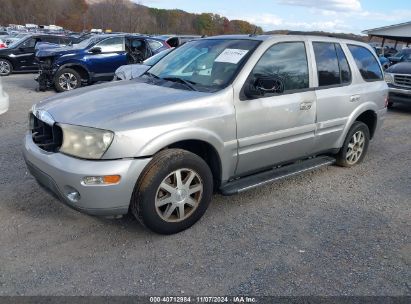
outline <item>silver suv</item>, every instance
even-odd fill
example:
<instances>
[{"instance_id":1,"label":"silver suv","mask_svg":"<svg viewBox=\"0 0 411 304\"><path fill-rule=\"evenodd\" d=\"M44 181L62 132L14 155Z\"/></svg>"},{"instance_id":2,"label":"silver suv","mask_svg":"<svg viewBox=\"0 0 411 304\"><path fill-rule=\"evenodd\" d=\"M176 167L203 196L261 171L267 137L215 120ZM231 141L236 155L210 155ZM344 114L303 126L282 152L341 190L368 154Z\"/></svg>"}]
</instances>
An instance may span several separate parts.
<instances>
[{"instance_id":1,"label":"silver suv","mask_svg":"<svg viewBox=\"0 0 411 304\"><path fill-rule=\"evenodd\" d=\"M176 233L193 225L205 212L215 191L230 195L291 175L334 163L347 167L360 163L366 154L369 142L381 124L387 107L387 88L378 59L368 45L354 41L312 36L242 36L212 37L187 43L168 55L137 79L88 87L49 98L33 106L30 116L30 129L25 138L24 154L28 168L37 181L70 207L89 214L112 216L122 215L130 212L146 226L156 232L164 234Z\"/></svg>"}]
</instances>

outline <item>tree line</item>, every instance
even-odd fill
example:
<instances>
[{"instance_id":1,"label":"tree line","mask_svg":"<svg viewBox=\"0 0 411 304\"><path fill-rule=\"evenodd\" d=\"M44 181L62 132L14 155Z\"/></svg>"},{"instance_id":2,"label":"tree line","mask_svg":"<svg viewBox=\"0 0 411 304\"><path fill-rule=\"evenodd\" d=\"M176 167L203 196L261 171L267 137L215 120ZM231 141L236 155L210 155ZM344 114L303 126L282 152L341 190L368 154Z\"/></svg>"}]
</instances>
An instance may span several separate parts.
<instances>
[{"instance_id":1,"label":"tree line","mask_svg":"<svg viewBox=\"0 0 411 304\"><path fill-rule=\"evenodd\" d=\"M93 28L109 29L116 32L129 32L149 34L190 34L207 35L230 34L248 34L255 33L259 34L263 32L261 28L242 20L231 20L221 15L210 13L195 14L176 9L170 10L152 8L126 0L0 0L0 25L32 23L42 25L56 24L72 31L89 30Z\"/></svg>"}]
</instances>

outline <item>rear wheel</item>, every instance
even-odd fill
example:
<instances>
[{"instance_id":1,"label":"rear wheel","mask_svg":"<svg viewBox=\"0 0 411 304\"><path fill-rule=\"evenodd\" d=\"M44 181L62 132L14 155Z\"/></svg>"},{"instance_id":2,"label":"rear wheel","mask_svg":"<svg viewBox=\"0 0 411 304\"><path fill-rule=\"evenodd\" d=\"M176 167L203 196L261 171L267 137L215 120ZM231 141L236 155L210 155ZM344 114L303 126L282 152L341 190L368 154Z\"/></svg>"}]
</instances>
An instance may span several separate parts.
<instances>
[{"instance_id":1,"label":"rear wheel","mask_svg":"<svg viewBox=\"0 0 411 304\"><path fill-rule=\"evenodd\" d=\"M7 76L11 74L12 70L13 70L12 65L9 60L4 59L0 59L0 76Z\"/></svg>"},{"instance_id":2,"label":"rear wheel","mask_svg":"<svg viewBox=\"0 0 411 304\"><path fill-rule=\"evenodd\" d=\"M55 78L54 85L57 91L60 92L72 90L77 88L81 86L81 78L80 74L76 71L72 69L68 68L64 68L66 69L63 69L57 73Z\"/></svg>"},{"instance_id":3,"label":"rear wheel","mask_svg":"<svg viewBox=\"0 0 411 304\"><path fill-rule=\"evenodd\" d=\"M134 216L144 225L153 231L162 234L170 234L177 233L190 227L200 219L208 207L211 200L213 189L213 180L211 171L205 161L198 156L185 150L175 149L170 149L157 153L142 174L135 188L132 196L130 208Z\"/></svg>"},{"instance_id":4,"label":"rear wheel","mask_svg":"<svg viewBox=\"0 0 411 304\"><path fill-rule=\"evenodd\" d=\"M362 122L356 121L353 125L349 131L345 140L342 148L337 156L337 164L346 167L350 167L362 162L367 152L370 139L370 134L367 125Z\"/></svg>"}]
</instances>

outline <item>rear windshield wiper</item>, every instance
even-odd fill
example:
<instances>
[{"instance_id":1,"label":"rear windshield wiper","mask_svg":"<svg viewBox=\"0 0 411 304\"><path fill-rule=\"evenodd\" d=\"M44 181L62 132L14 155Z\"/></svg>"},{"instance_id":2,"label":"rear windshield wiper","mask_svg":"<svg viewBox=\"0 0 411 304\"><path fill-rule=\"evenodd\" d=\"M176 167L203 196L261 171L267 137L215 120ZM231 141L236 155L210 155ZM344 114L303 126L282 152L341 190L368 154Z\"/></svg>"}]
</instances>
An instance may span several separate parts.
<instances>
[{"instance_id":1,"label":"rear windshield wiper","mask_svg":"<svg viewBox=\"0 0 411 304\"><path fill-rule=\"evenodd\" d=\"M192 81L177 77L167 77L163 78L160 78L167 81L177 82L185 85L189 88L194 91L199 91L192 85L196 85L197 83Z\"/></svg>"}]
</instances>

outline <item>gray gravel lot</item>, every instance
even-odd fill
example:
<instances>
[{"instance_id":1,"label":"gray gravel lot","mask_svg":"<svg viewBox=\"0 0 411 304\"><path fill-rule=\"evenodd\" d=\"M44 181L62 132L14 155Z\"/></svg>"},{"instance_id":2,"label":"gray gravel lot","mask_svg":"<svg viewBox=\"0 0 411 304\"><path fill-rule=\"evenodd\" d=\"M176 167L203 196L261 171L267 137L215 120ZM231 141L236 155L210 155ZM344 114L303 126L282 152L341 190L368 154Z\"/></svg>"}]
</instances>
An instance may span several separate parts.
<instances>
[{"instance_id":1,"label":"gray gravel lot","mask_svg":"<svg viewBox=\"0 0 411 304\"><path fill-rule=\"evenodd\" d=\"M333 166L275 183L232 197L215 196L207 213L194 227L177 235L161 236L145 230L131 217L115 220L104 219L81 214L66 207L44 192L27 172L21 153L23 135L27 125L27 113L31 105L54 92L39 93L34 91L35 85L33 73L2 78L4 89L10 94L10 110L0 118L0 295L224 295L250 294L255 295L410 295L411 277L410 213L411 197L411 106L398 106L388 113L383 129L372 142L364 163L350 170Z\"/></svg>"}]
</instances>

